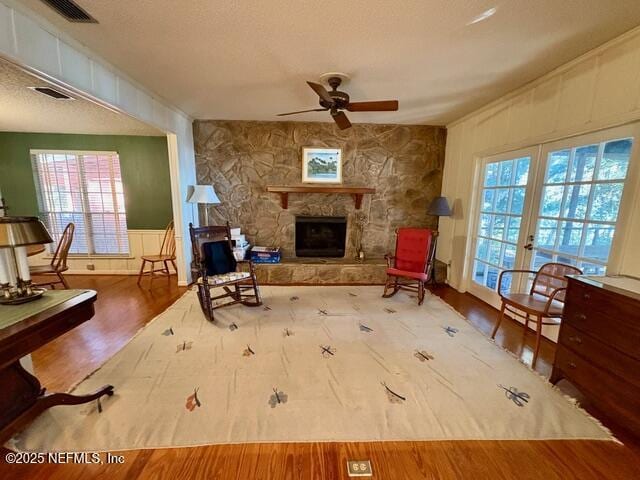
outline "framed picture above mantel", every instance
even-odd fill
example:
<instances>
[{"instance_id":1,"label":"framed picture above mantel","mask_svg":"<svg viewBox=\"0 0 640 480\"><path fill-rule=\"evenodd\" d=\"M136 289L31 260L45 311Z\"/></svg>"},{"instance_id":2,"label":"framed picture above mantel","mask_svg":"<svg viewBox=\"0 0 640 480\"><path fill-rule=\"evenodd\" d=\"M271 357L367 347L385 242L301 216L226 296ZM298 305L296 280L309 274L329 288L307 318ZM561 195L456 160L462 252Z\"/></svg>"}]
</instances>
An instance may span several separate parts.
<instances>
[{"instance_id":1,"label":"framed picture above mantel","mask_svg":"<svg viewBox=\"0 0 640 480\"><path fill-rule=\"evenodd\" d=\"M342 184L342 150L339 148L324 148L309 147L303 148L302 157L302 183Z\"/></svg>"}]
</instances>

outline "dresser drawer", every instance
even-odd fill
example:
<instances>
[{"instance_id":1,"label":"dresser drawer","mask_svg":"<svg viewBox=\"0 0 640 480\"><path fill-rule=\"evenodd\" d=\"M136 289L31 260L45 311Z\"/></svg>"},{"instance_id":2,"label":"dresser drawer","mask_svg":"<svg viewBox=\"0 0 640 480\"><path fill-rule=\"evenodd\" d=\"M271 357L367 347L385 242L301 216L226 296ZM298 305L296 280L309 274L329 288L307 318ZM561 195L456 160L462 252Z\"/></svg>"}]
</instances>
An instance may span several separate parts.
<instances>
[{"instance_id":1,"label":"dresser drawer","mask_svg":"<svg viewBox=\"0 0 640 480\"><path fill-rule=\"evenodd\" d=\"M590 364L580 356L563 346L559 346L556 353L555 367L561 370L565 378L582 390L596 407L612 418L617 418L626 426L636 433L640 433L640 392L640 388L625 382L615 375Z\"/></svg>"},{"instance_id":2,"label":"dresser drawer","mask_svg":"<svg viewBox=\"0 0 640 480\"><path fill-rule=\"evenodd\" d=\"M558 345L566 348L581 356L582 358L593 365L616 375L624 381L634 385L640 388L640 361L634 358L622 353L597 339L575 328L571 325L567 323L562 323L558 341Z\"/></svg>"},{"instance_id":3,"label":"dresser drawer","mask_svg":"<svg viewBox=\"0 0 640 480\"><path fill-rule=\"evenodd\" d=\"M588 333L603 343L609 345L626 354L640 360L640 321L638 321L638 305L622 300L617 296L613 297L609 294L587 286L580 285L572 282L569 287L567 294L563 317L563 322L583 332Z\"/></svg>"}]
</instances>

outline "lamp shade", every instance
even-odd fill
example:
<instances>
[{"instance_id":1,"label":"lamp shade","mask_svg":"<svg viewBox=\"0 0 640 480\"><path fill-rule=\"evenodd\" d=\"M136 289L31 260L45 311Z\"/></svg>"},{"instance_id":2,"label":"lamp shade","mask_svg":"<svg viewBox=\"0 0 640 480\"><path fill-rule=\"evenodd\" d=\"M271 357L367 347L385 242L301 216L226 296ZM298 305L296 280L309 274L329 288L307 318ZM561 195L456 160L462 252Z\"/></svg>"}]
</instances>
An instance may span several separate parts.
<instances>
[{"instance_id":1,"label":"lamp shade","mask_svg":"<svg viewBox=\"0 0 640 480\"><path fill-rule=\"evenodd\" d=\"M193 191L187 201L190 203L207 204L219 204L221 203L212 185L193 185Z\"/></svg>"},{"instance_id":2,"label":"lamp shade","mask_svg":"<svg viewBox=\"0 0 640 480\"><path fill-rule=\"evenodd\" d=\"M43 223L36 217L0 217L0 247L13 247L50 243L54 242Z\"/></svg>"},{"instance_id":3,"label":"lamp shade","mask_svg":"<svg viewBox=\"0 0 640 480\"><path fill-rule=\"evenodd\" d=\"M434 198L430 204L427 210L427 214L437 216L451 216L452 214L451 208L450 208L446 197L440 196Z\"/></svg>"}]
</instances>

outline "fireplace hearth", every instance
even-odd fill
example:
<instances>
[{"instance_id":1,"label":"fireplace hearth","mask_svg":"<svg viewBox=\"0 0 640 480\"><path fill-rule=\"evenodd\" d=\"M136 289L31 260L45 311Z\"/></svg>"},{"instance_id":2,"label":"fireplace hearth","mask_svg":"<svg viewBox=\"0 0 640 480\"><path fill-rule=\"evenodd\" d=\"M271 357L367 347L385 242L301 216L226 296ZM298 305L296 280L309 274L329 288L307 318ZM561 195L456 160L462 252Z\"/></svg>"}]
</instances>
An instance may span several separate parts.
<instances>
[{"instance_id":1,"label":"fireplace hearth","mask_svg":"<svg viewBox=\"0 0 640 480\"><path fill-rule=\"evenodd\" d=\"M297 257L344 257L345 253L347 220L346 217L324 216L296 216L295 229L295 251Z\"/></svg>"}]
</instances>

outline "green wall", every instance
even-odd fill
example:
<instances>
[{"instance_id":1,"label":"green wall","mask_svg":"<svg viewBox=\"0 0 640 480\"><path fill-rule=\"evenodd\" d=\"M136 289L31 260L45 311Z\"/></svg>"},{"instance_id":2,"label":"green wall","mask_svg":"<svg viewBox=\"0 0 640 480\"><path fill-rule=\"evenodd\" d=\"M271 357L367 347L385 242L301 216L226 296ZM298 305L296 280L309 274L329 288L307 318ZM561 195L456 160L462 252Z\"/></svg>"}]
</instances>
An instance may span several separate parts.
<instances>
[{"instance_id":1,"label":"green wall","mask_svg":"<svg viewBox=\"0 0 640 480\"><path fill-rule=\"evenodd\" d=\"M172 217L169 164L166 137L61 134L0 132L0 189L9 209L8 215L38 215L38 206L29 150L32 149L117 151L119 155L125 198L128 229L164 229Z\"/></svg>"}]
</instances>

